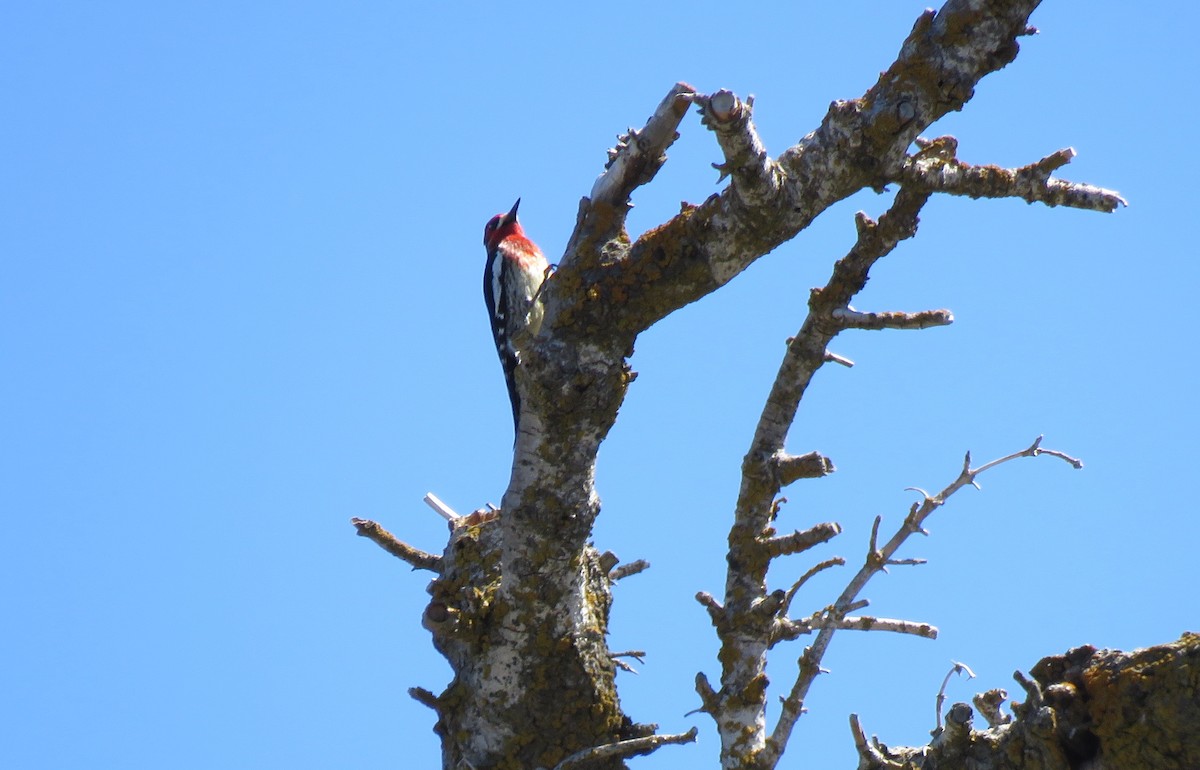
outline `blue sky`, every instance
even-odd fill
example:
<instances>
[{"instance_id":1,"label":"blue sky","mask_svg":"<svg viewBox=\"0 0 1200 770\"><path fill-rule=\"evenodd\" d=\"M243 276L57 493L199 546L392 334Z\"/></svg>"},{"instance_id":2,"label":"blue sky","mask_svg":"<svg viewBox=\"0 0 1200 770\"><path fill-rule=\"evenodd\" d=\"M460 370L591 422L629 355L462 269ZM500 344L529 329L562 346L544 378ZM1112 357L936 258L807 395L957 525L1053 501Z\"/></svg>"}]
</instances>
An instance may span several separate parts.
<instances>
[{"instance_id":1,"label":"blue sky","mask_svg":"<svg viewBox=\"0 0 1200 770\"><path fill-rule=\"evenodd\" d=\"M427 579L353 534L350 516L373 517L415 546L440 551L445 526L420 500L430 490L463 513L501 496L509 469L510 416L480 297L483 222L521 196L525 227L554 260L617 132L642 123L675 80L756 97L756 122L772 154L814 128L832 99L859 96L891 61L924 4L766 4L742 16L717 3L666 3L639 12L530 4L402 10L396 3L80 3L11 5L0 23L1 127L0 415L0 613L0 766L19 768L220 768L437 767L432 713L405 695L413 684L440 691L450 676L419 624ZM937 199L925 209L920 233L881 263L856 306L865 310L952 308L956 324L931 331L845 334L834 347L859 365L823 369L802 408L788 448L831 455L839 473L789 488L782 529L837 518L847 531L813 556L860 558L875 514L894 528L913 499L904 487L941 488L970 448L981 461L1025 447L1034 437L1086 460L1083 472L1047 458L1004 466L959 495L901 555L931 560L878 578L865 592L874 613L935 623L940 640L841 634L783 766L852 766L849 711L889 744L921 744L932 726L934 694L952 659L969 663L981 679L951 686L950 700L1012 683L1011 671L1083 643L1127 649L1171 640L1197 624L1193 483L1197 372L1192 305L1199 275L1189 233L1195 175L1195 8L1048 2L1015 64L985 80L970 105L928 132L956 134L964 161L1021 166L1068 144L1080 153L1062 176L1118 189L1133 205L1113 216L1004 202ZM716 640L692 594L723 586L723 549L743 454L787 337L802 323L807 295L854 240L853 211L881 214L889 199L868 192L838 206L720 292L662 321L640 339L632 364L640 375L600 456L597 546L655 566L617 586L611 647L647 649L646 664L618 681L627 713L673 732L699 725L700 742L634 761L637 768L716 766L717 738L691 687L697 669L717 677ZM717 146L692 115L657 182L638 192L630 225L639 232L716 191ZM796 600L806 613L831 601L846 576L828 575ZM776 687L789 685L800 644L771 659ZM797 556L775 566L775 583L788 586L812 561Z\"/></svg>"}]
</instances>

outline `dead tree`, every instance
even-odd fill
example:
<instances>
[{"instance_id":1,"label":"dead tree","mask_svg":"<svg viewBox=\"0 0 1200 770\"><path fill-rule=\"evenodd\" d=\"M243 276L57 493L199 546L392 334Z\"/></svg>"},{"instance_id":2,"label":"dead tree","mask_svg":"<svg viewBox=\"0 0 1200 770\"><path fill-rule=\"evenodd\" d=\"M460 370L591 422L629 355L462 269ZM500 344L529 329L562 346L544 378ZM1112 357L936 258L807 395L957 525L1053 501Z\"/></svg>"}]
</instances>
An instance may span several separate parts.
<instances>
[{"instance_id":1,"label":"dead tree","mask_svg":"<svg viewBox=\"0 0 1200 770\"><path fill-rule=\"evenodd\" d=\"M375 523L355 520L361 531L413 566L436 573L423 623L454 670L454 679L441 695L414 688L412 695L436 711L445 769L623 768L625 759L695 735L655 735L655 725L636 724L622 712L615 687L616 659L605 643L613 581L638 570L588 546L599 505L594 483L595 458L634 376L626 362L638 335L664 316L724 286L760 257L797 235L830 206L867 187L892 197L879 219L857 215L858 240L836 264L826 285L811 292L808 316L790 341L743 464L741 486L730 534L725 596L698 595L722 642L720 684L698 675L699 710L713 717L721 736L721 767L768 770L777 766L835 630L863 627L932 637L937 630L927 624L861 615L859 592L872 575L899 561L895 551L950 495L995 463L973 466L969 456L943 491L920 494L897 532L882 543L877 522L863 562L838 598L809 615L792 615L790 602L805 579L835 563L819 563L785 589L770 589L766 573L773 558L802 551L839 534L839 525L825 522L782 536L773 529L779 494L787 484L833 472L833 462L818 454L788 455L784 442L810 380L825 363L849 364L827 348L846 329L921 329L953 322L950 311L862 312L850 305L874 263L916 232L921 207L935 194L1001 198L1111 212L1124 203L1116 192L1052 177L1075 153L1065 148L1021 168L970 165L958 159L954 137L920 138L933 122L968 103L979 80L1013 62L1037 0L949 0L940 11L921 14L889 69L859 98L833 102L818 128L774 158L767 154L751 119L752 103L724 90L706 95L683 83L673 86L643 127L621 136L603 172L579 206L577 222L556 272L541 292L545 316L538 336L527 342L517 375L522 407L510 481L499 510L451 518L450 540L441 556L422 552L392 538ZM655 178L685 116L694 105L720 147L723 190L634 239L624 228L632 193ZM772 647L809 635L778 720L768 729L765 665ZM1041 448L1040 440L1003 460L1049 454L1079 465L1073 458Z\"/></svg>"}]
</instances>

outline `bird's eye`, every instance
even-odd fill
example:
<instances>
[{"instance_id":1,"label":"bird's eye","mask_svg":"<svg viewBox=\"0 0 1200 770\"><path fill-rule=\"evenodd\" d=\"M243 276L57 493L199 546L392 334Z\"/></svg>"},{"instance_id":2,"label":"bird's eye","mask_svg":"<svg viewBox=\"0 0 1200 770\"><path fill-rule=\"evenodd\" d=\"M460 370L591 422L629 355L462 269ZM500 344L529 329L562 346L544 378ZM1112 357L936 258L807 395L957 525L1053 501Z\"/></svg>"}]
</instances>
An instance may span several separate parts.
<instances>
[{"instance_id":1,"label":"bird's eye","mask_svg":"<svg viewBox=\"0 0 1200 770\"><path fill-rule=\"evenodd\" d=\"M485 233L484 242L487 243L491 235L497 231L501 223L502 215L496 215L488 221L485 227Z\"/></svg>"}]
</instances>

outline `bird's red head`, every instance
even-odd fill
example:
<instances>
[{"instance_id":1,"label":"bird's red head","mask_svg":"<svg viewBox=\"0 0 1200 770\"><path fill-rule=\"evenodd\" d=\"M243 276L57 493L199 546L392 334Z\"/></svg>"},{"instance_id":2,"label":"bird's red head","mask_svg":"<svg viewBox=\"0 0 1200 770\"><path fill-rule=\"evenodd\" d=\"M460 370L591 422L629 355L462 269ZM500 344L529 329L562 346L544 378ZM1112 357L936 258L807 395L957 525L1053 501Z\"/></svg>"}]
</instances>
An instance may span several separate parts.
<instances>
[{"instance_id":1,"label":"bird's red head","mask_svg":"<svg viewBox=\"0 0 1200 770\"><path fill-rule=\"evenodd\" d=\"M519 197L516 202L507 214L498 214L491 218L485 226L484 235L484 244L490 253L501 241L510 236L517 236L525 238L524 232L516 217L520 201Z\"/></svg>"}]
</instances>

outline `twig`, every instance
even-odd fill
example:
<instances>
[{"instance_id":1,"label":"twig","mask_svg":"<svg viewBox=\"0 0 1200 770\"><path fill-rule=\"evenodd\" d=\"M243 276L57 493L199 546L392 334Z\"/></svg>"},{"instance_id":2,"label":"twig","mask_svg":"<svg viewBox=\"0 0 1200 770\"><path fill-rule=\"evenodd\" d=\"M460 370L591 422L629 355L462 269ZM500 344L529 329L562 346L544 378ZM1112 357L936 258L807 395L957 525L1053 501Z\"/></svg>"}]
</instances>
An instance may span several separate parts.
<instances>
[{"instance_id":1,"label":"twig","mask_svg":"<svg viewBox=\"0 0 1200 770\"><path fill-rule=\"evenodd\" d=\"M713 626L719 628L724 627L726 620L724 608L709 592L699 591L695 596L696 601L706 608Z\"/></svg>"},{"instance_id":2,"label":"twig","mask_svg":"<svg viewBox=\"0 0 1200 770\"><path fill-rule=\"evenodd\" d=\"M851 580L832 606L832 613L844 616L854 604L856 597L870 579L885 568L901 545L913 534L923 532L922 523L952 495L965 486L975 484L975 479L980 473L1017 458L1038 456L1044 454L1057 457L1077 468L1082 468L1082 462L1059 451L1040 449L1040 435L1028 448L987 463L975 469L970 468L970 452L966 454L963 467L957 478L935 496L922 492L924 500L919 504L914 504L898 530L884 546L876 551L874 531L871 540L872 545L865 563ZM770 746L785 746L802 709L807 693L819 672L819 665L837 628L831 624L822 627L813 643L799 660L799 671L790 693L782 700L783 707L770 739ZM1027 685L1018 671L1018 682ZM877 531L878 523L872 529Z\"/></svg>"},{"instance_id":3,"label":"twig","mask_svg":"<svg viewBox=\"0 0 1200 770\"><path fill-rule=\"evenodd\" d=\"M454 523L459 517L455 511L447 505L431 492L429 492L423 498L424 502L431 508L450 523Z\"/></svg>"},{"instance_id":4,"label":"twig","mask_svg":"<svg viewBox=\"0 0 1200 770\"><path fill-rule=\"evenodd\" d=\"M1040 455L1047 455L1059 458L1068 463L1077 469L1083 469L1084 463L1080 460L1057 450L1042 449L1040 445L1044 437L1040 435L1029 448L987 463L971 472L973 482L973 477L997 465L1022 457L1036 457ZM968 452L965 465L969 465L970 456Z\"/></svg>"},{"instance_id":5,"label":"twig","mask_svg":"<svg viewBox=\"0 0 1200 770\"><path fill-rule=\"evenodd\" d=\"M889 759L872 743L868 741L861 725L858 715L852 713L849 718L852 734L856 749L860 757L859 770L879 770L884 768L900 770L904 767L903 763Z\"/></svg>"},{"instance_id":6,"label":"twig","mask_svg":"<svg viewBox=\"0 0 1200 770\"><path fill-rule=\"evenodd\" d=\"M441 707L437 696L429 690L419 687L410 687L407 692L413 699L435 711L440 713Z\"/></svg>"},{"instance_id":7,"label":"twig","mask_svg":"<svg viewBox=\"0 0 1200 770\"><path fill-rule=\"evenodd\" d=\"M930 624L898 619L869 616L848 616L838 621L837 628L844 630L875 631L883 631L907 635L912 635L931 640L937 638L939 631L937 627Z\"/></svg>"},{"instance_id":8,"label":"twig","mask_svg":"<svg viewBox=\"0 0 1200 770\"><path fill-rule=\"evenodd\" d=\"M771 558L799 553L826 542L841 533L841 526L835 522L826 522L815 525L804 531L796 530L792 534L769 538L766 543L767 547L767 552Z\"/></svg>"},{"instance_id":9,"label":"twig","mask_svg":"<svg viewBox=\"0 0 1200 770\"><path fill-rule=\"evenodd\" d=\"M919 330L933 327L950 325L955 320L951 311L942 309L911 313L899 312L865 313L848 306L846 307L833 309L832 317L845 329L877 330L890 329Z\"/></svg>"},{"instance_id":10,"label":"twig","mask_svg":"<svg viewBox=\"0 0 1200 770\"><path fill-rule=\"evenodd\" d=\"M376 522L359 518L352 518L351 523L356 527L358 536L367 537L386 551L409 564L415 569L422 569L440 573L441 569L442 557L415 548L398 539Z\"/></svg>"},{"instance_id":11,"label":"twig","mask_svg":"<svg viewBox=\"0 0 1200 770\"><path fill-rule=\"evenodd\" d=\"M645 665L644 661L645 651L635 650L620 652L610 652L608 656L616 666L622 670L636 675L638 672L631 665L620 659L622 657L631 657L639 663Z\"/></svg>"},{"instance_id":12,"label":"twig","mask_svg":"<svg viewBox=\"0 0 1200 770\"><path fill-rule=\"evenodd\" d=\"M685 733L677 734L654 735L597 746L573 754L557 764L553 770L574 770L602 760L621 759L648 754L665 745L689 743L695 741L698 730L694 727Z\"/></svg>"},{"instance_id":13,"label":"twig","mask_svg":"<svg viewBox=\"0 0 1200 770\"><path fill-rule=\"evenodd\" d=\"M934 731L940 731L942 727L942 708L945 698L945 691L952 676L957 673L959 674L966 673L969 680L975 678L974 672L965 664L952 660L953 666L947 673L940 687L935 700L936 726Z\"/></svg>"},{"instance_id":14,"label":"twig","mask_svg":"<svg viewBox=\"0 0 1200 770\"><path fill-rule=\"evenodd\" d=\"M628 651L610 652L609 655L611 658L626 657L632 657L640 663L644 664L644 658L647 653L643 650L626 650Z\"/></svg>"},{"instance_id":15,"label":"twig","mask_svg":"<svg viewBox=\"0 0 1200 770\"><path fill-rule=\"evenodd\" d=\"M651 566L649 562L643 559L636 560L619 566L609 572L609 579L614 582L641 573Z\"/></svg>"},{"instance_id":16,"label":"twig","mask_svg":"<svg viewBox=\"0 0 1200 770\"><path fill-rule=\"evenodd\" d=\"M836 468L831 460L817 452L813 451L803 455L791 455L784 452L778 453L775 458L775 462L779 477L781 487L786 486L802 478L820 478L835 472Z\"/></svg>"},{"instance_id":17,"label":"twig","mask_svg":"<svg viewBox=\"0 0 1200 770\"><path fill-rule=\"evenodd\" d=\"M833 558L823 561L808 570L795 582L787 592L785 600L780 612L787 613L791 602L799 589L812 577L823 570L836 566L843 566L845 563L845 559L841 557L833 557Z\"/></svg>"},{"instance_id":18,"label":"twig","mask_svg":"<svg viewBox=\"0 0 1200 770\"><path fill-rule=\"evenodd\" d=\"M1040 684L1034 679L1018 670L1014 672L1013 677L1021 686L1026 691L1027 699L1025 706L1034 710L1041 708L1044 703L1044 695Z\"/></svg>"},{"instance_id":19,"label":"twig","mask_svg":"<svg viewBox=\"0 0 1200 770\"><path fill-rule=\"evenodd\" d=\"M907 159L893 180L905 184L915 184L932 191L978 198L1020 198L1030 203L1041 202L1053 207L1059 205L1110 213L1129 203L1115 191L1050 177L1052 172L1069 162L1076 154L1072 148L1062 149L1034 163L1015 169L1002 168L994 165L972 166L954 157L952 148L950 153L942 152L928 153L923 150Z\"/></svg>"},{"instance_id":20,"label":"twig","mask_svg":"<svg viewBox=\"0 0 1200 770\"><path fill-rule=\"evenodd\" d=\"M870 616L848 616L840 618L832 617L818 612L817 616L800 620L786 619L780 621L778 631L771 639L772 646L779 642L790 641L819 629L830 627L842 630L875 631L884 631L933 639L937 638L939 631L934 625L905 620Z\"/></svg>"},{"instance_id":21,"label":"twig","mask_svg":"<svg viewBox=\"0 0 1200 770\"><path fill-rule=\"evenodd\" d=\"M707 677L703 672L698 672L695 678L695 690L700 697L702 705L684 716L689 716L694 713L707 713L715 716L719 705L719 696L710 683Z\"/></svg>"}]
</instances>

